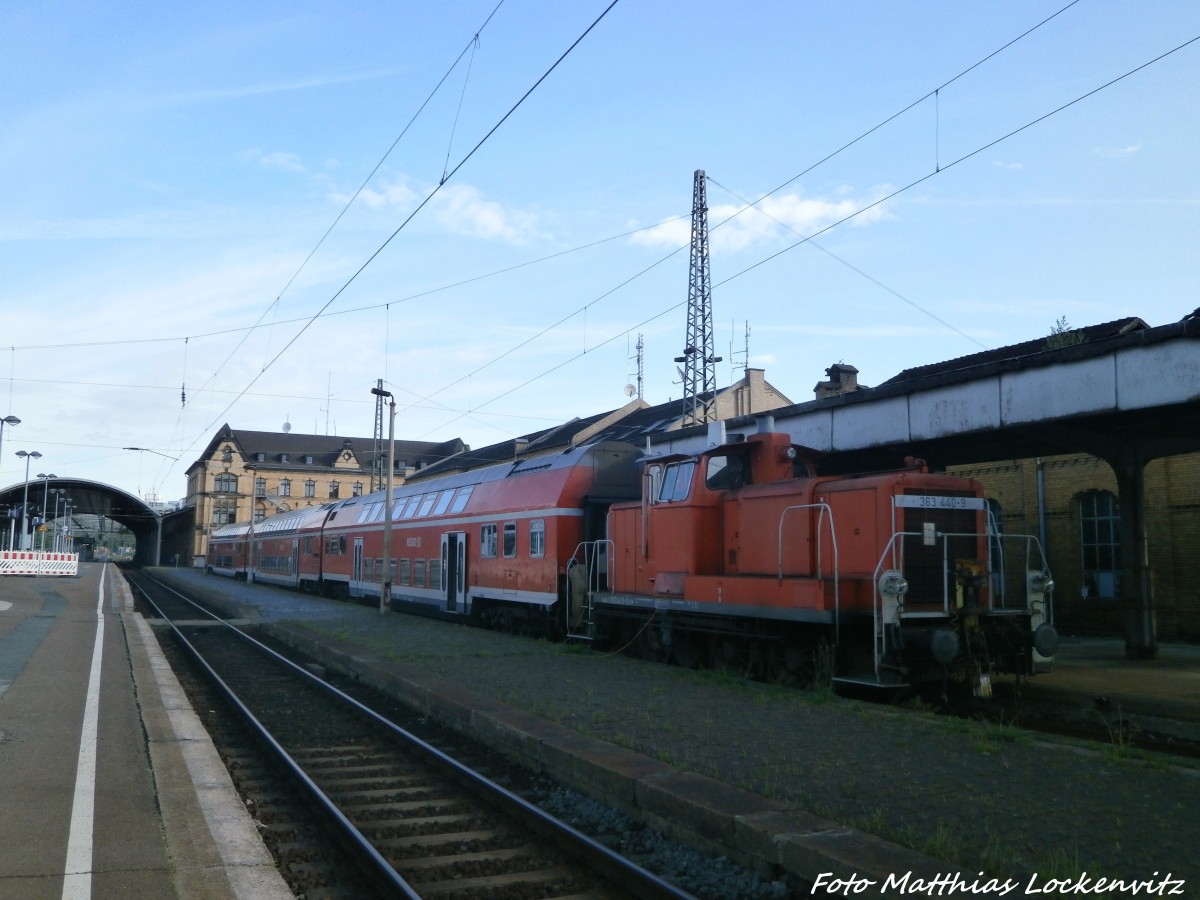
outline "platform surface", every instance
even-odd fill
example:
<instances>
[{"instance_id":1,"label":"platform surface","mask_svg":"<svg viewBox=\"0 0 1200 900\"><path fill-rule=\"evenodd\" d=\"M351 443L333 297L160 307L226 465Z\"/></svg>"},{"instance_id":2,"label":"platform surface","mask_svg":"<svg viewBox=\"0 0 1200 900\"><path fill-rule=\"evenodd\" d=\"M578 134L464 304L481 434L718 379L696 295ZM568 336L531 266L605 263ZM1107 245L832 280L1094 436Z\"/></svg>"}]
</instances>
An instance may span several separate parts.
<instances>
[{"instance_id":1,"label":"platform surface","mask_svg":"<svg viewBox=\"0 0 1200 900\"><path fill-rule=\"evenodd\" d=\"M290 897L208 740L164 661L152 632L133 608L127 587L114 568L91 562L75 577L3 577L0 586L0 898L193 898L211 900L239 897Z\"/></svg>"}]
</instances>

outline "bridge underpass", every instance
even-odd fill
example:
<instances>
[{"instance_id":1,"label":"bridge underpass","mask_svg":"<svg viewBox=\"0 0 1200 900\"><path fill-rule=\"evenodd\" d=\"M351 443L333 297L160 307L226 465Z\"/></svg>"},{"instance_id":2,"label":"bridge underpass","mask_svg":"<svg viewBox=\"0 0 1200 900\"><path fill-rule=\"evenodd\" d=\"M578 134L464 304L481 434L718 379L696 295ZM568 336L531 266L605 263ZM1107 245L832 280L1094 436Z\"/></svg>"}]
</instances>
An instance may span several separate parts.
<instances>
[{"instance_id":1,"label":"bridge underpass","mask_svg":"<svg viewBox=\"0 0 1200 900\"><path fill-rule=\"evenodd\" d=\"M72 518L91 515L111 519L133 532L136 543L134 562L141 565L158 565L161 536L161 518L141 499L118 488L85 479L57 477L49 481L39 479L28 484L28 516L41 516L45 508L47 521L54 521L56 496L60 499L58 515L61 520L66 513L61 497L70 497ZM0 509L17 511L16 528L20 532L21 523L20 511L26 492L25 482L0 489ZM11 519L5 518L3 546L7 549ZM62 492L58 496L47 492L55 490Z\"/></svg>"},{"instance_id":2,"label":"bridge underpass","mask_svg":"<svg viewBox=\"0 0 1200 900\"><path fill-rule=\"evenodd\" d=\"M1055 349L1039 344L1032 353L994 351L909 371L879 386L773 411L774 429L791 434L794 442L826 453L825 471L846 473L895 469L909 456L922 458L936 471L949 466L1086 452L1110 464L1116 479L1120 507L1121 596L1126 626L1126 652L1129 657L1151 657L1158 653L1146 521L1145 465L1161 457L1200 451L1200 316L1170 325L1132 330ZM694 451L709 441L702 426L671 434L654 449ZM726 423L729 433L752 434L760 424L748 417Z\"/></svg>"}]
</instances>

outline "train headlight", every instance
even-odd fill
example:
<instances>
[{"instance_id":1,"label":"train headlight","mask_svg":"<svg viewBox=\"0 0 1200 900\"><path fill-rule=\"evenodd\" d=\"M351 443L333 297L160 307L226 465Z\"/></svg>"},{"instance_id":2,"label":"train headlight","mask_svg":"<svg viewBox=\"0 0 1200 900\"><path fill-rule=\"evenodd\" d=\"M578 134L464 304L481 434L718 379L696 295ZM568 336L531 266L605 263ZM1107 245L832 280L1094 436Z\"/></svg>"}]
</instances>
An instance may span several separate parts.
<instances>
[{"instance_id":1,"label":"train headlight","mask_svg":"<svg viewBox=\"0 0 1200 900\"><path fill-rule=\"evenodd\" d=\"M1051 576L1047 573L1034 574L1031 579L1030 586L1033 592L1044 594L1050 593L1055 589L1055 584Z\"/></svg>"},{"instance_id":2,"label":"train headlight","mask_svg":"<svg viewBox=\"0 0 1200 900\"><path fill-rule=\"evenodd\" d=\"M906 594L909 588L909 584L899 571L886 571L880 578L878 587L881 593L894 596L898 598Z\"/></svg>"}]
</instances>

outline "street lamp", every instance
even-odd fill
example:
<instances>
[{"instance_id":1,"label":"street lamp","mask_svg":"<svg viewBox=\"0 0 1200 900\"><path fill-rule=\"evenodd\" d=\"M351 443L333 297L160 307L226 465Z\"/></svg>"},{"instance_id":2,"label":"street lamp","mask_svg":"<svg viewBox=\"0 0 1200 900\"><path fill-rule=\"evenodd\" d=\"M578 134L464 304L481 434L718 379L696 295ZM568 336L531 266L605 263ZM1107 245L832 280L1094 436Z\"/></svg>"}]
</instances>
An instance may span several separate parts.
<instances>
[{"instance_id":1,"label":"street lamp","mask_svg":"<svg viewBox=\"0 0 1200 900\"><path fill-rule=\"evenodd\" d=\"M27 512L28 500L29 470L30 460L33 459L41 458L42 454L37 451L28 452L23 450L16 453L17 456L25 458L26 464L26 468L24 486L24 496L22 510L21 539L21 550L29 549L25 546L26 541L25 536L28 516Z\"/></svg>"},{"instance_id":2,"label":"street lamp","mask_svg":"<svg viewBox=\"0 0 1200 900\"><path fill-rule=\"evenodd\" d=\"M383 549L385 569L381 585L380 604L380 614L385 613L390 606L392 581L392 557L391 553L392 531L392 513L395 445L394 434L396 404L392 393L377 387L371 390L373 395L388 398L390 411L389 429L388 470L386 482L386 494L384 516L384 545Z\"/></svg>"},{"instance_id":3,"label":"street lamp","mask_svg":"<svg viewBox=\"0 0 1200 900\"><path fill-rule=\"evenodd\" d=\"M46 473L38 473L37 478L44 479L44 495L41 522L41 526L43 531L38 534L44 534L44 530L47 520L48 495L50 490L48 486L49 480L53 479L57 477L54 473L44 474ZM39 541L40 549L44 551L44 537Z\"/></svg>"},{"instance_id":4,"label":"street lamp","mask_svg":"<svg viewBox=\"0 0 1200 900\"><path fill-rule=\"evenodd\" d=\"M0 452L2 452L3 430L5 424L12 425L20 424L21 420L17 417L12 415L0 418Z\"/></svg>"}]
</instances>

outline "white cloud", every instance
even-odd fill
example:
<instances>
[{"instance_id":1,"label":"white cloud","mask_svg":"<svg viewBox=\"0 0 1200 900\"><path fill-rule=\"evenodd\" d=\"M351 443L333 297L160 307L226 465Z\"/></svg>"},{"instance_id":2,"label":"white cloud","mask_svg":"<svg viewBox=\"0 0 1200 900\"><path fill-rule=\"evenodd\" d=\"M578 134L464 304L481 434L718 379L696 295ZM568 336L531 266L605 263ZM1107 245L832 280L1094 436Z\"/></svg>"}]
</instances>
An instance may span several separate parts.
<instances>
[{"instance_id":1,"label":"white cloud","mask_svg":"<svg viewBox=\"0 0 1200 900\"><path fill-rule=\"evenodd\" d=\"M260 154L258 161L261 167L296 173L303 173L307 170L296 154L281 152Z\"/></svg>"},{"instance_id":2,"label":"white cloud","mask_svg":"<svg viewBox=\"0 0 1200 900\"><path fill-rule=\"evenodd\" d=\"M501 202L487 199L479 189L469 185L446 185L433 197L428 208L430 216L444 230L454 234L519 244L539 234L538 221L535 214L505 207ZM364 188L359 195L359 200L372 209L395 207L405 210L414 209L432 189L411 186L404 178L378 186ZM343 204L349 199L349 194L330 194L330 200Z\"/></svg>"},{"instance_id":3,"label":"white cloud","mask_svg":"<svg viewBox=\"0 0 1200 900\"><path fill-rule=\"evenodd\" d=\"M1123 159L1131 156L1140 151L1140 145L1130 145L1122 148L1109 148L1101 147L1094 150L1095 154L1103 158L1116 159Z\"/></svg>"},{"instance_id":4,"label":"white cloud","mask_svg":"<svg viewBox=\"0 0 1200 900\"><path fill-rule=\"evenodd\" d=\"M1020 170L1024 168L1022 163L999 160L994 160L992 163L993 167L998 168L1012 170Z\"/></svg>"},{"instance_id":5,"label":"white cloud","mask_svg":"<svg viewBox=\"0 0 1200 900\"><path fill-rule=\"evenodd\" d=\"M708 213L711 246L715 249L733 252L764 244L787 244L812 235L839 222L861 226L877 223L888 216L883 204L871 205L888 192L882 187L865 197L853 197L851 189L843 188L837 192L845 196L837 200L808 198L795 194L768 197L754 207L739 212L743 207L730 204L710 206ZM632 235L630 242L636 245L651 247L680 247L690 242L691 220L684 217Z\"/></svg>"}]
</instances>

